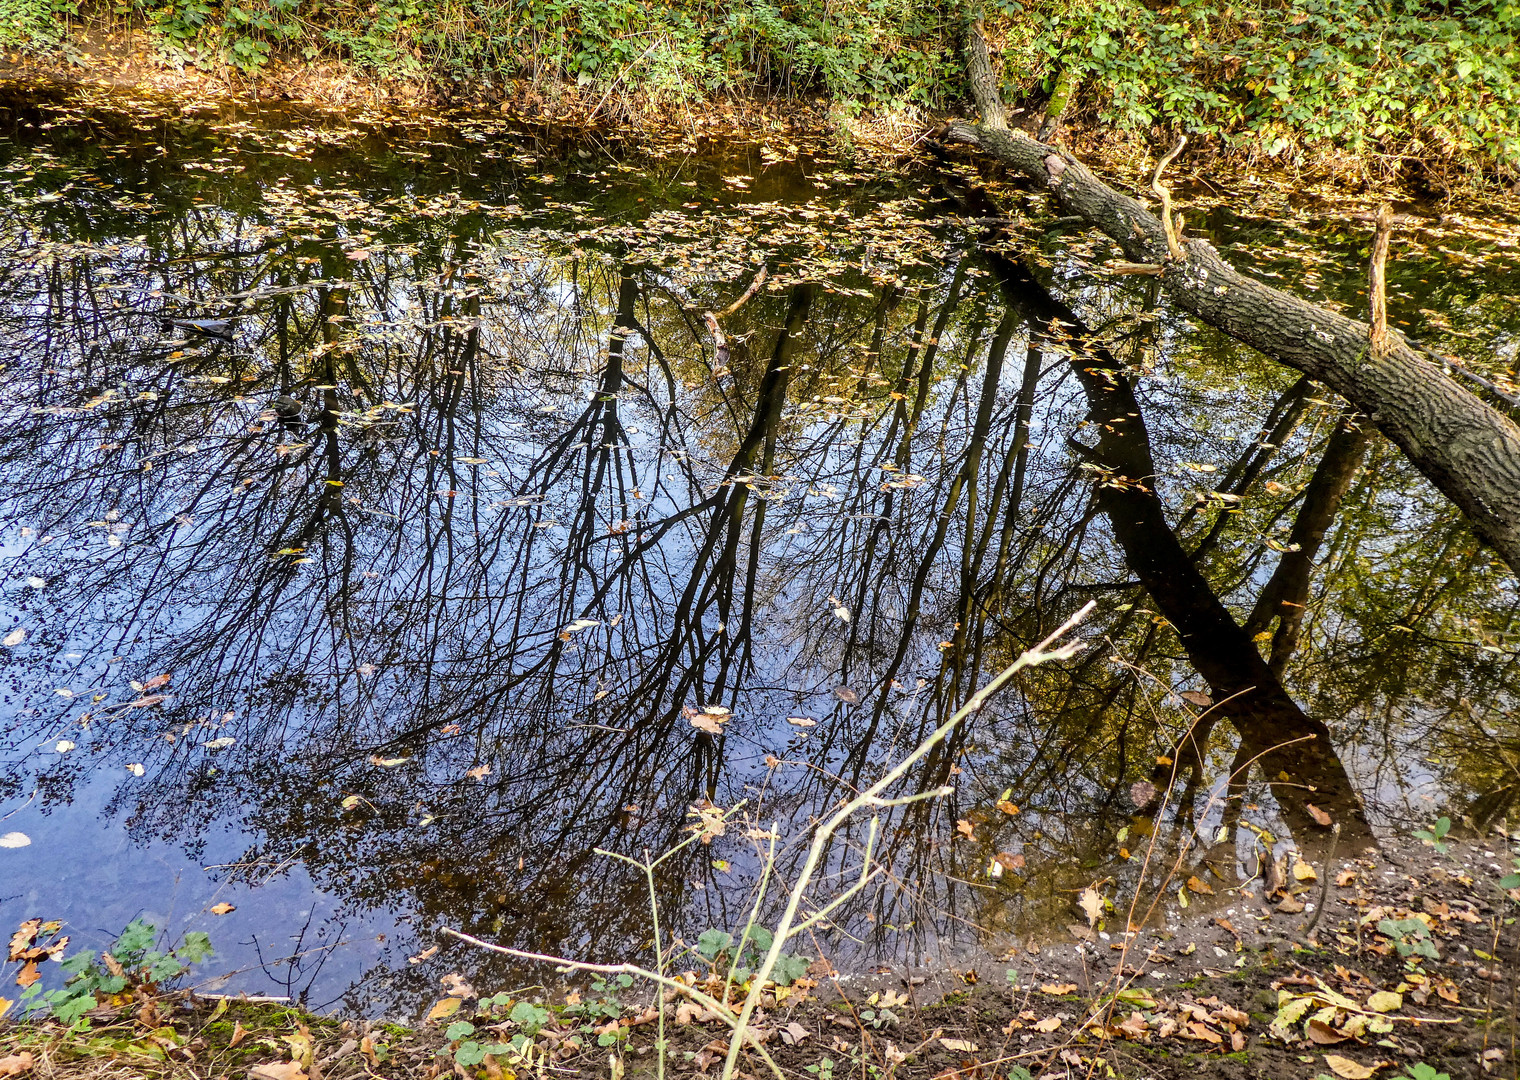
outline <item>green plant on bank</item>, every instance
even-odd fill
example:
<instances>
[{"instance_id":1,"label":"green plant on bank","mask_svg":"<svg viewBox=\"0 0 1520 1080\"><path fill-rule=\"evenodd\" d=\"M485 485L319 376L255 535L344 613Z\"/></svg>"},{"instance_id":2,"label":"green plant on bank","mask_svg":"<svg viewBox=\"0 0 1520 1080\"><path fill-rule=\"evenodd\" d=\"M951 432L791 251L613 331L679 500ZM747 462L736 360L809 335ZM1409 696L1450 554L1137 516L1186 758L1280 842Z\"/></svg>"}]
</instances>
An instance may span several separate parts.
<instances>
[{"instance_id":1,"label":"green plant on bank","mask_svg":"<svg viewBox=\"0 0 1520 1080\"><path fill-rule=\"evenodd\" d=\"M1498 879L1497 883L1500 888L1507 891L1520 888L1520 856L1512 856L1512 860L1515 870Z\"/></svg>"},{"instance_id":2,"label":"green plant on bank","mask_svg":"<svg viewBox=\"0 0 1520 1080\"><path fill-rule=\"evenodd\" d=\"M582 1034L589 1035L594 1033L599 1021L604 1025L608 1022L615 1021L622 1015L624 1008L620 995L633 986L633 977L624 973L611 979L596 978L590 983L591 997L577 1005L566 1007L566 1015L584 1018L580 1029ZM620 1041L620 1033L604 1032L595 1036L599 1047L615 1046Z\"/></svg>"},{"instance_id":3,"label":"green plant on bank","mask_svg":"<svg viewBox=\"0 0 1520 1080\"><path fill-rule=\"evenodd\" d=\"M1432 847L1440 854L1446 854L1451 846L1447 839L1451 829L1452 823L1449 817L1443 816L1436 821L1430 829L1414 830L1413 836Z\"/></svg>"},{"instance_id":4,"label":"green plant on bank","mask_svg":"<svg viewBox=\"0 0 1520 1080\"><path fill-rule=\"evenodd\" d=\"M1063 72L1080 80L1079 105L1109 126L1140 131L1155 125L1222 138L1244 137L1270 156L1287 153L1301 143L1334 143L1355 152L1385 150L1394 154L1426 151L1511 164L1520 158L1520 7L1514 0L1233 0L1178 0L1158 5L1139 0L987 0L1001 18L989 21L989 31L1004 42L1003 65L1017 96L1052 92Z\"/></svg>"},{"instance_id":5,"label":"green plant on bank","mask_svg":"<svg viewBox=\"0 0 1520 1080\"><path fill-rule=\"evenodd\" d=\"M497 1025L503 1019L499 1010L507 1010L504 1018L519 1029L505 1042L495 1038L486 1039L486 1034L476 1022L465 1019L454 1020L445 1028L444 1036L448 1043L448 1053L458 1065L469 1068L482 1064L488 1056L505 1060L513 1064L533 1064L535 1055L533 1039L553 1018L551 1011L532 1002L513 999L510 994L504 992L479 999L475 1007L476 1020L484 1019Z\"/></svg>"},{"instance_id":6,"label":"green plant on bank","mask_svg":"<svg viewBox=\"0 0 1520 1080\"><path fill-rule=\"evenodd\" d=\"M72 1029L87 1030L90 1022L84 1015L106 998L137 989L156 991L166 987L214 952L207 934L190 931L176 947L157 948L158 928L142 919L132 920L107 952L99 953L84 949L64 959L60 965L67 977L63 987L48 991L39 980L26 987L20 995L27 1017L46 1015Z\"/></svg>"},{"instance_id":7,"label":"green plant on bank","mask_svg":"<svg viewBox=\"0 0 1520 1080\"><path fill-rule=\"evenodd\" d=\"M982 0L987 31L1013 98L1038 105L1060 88L1072 91L1070 112L1127 132L1186 131L1255 153L1288 157L1306 145L1336 146L1368 157L1451 159L1513 174L1520 154L1520 0L1003 0ZM627 91L655 100L696 101L720 94L822 94L847 114L870 108L950 108L967 97L957 42L972 0L670 0L656 5L639 0L221 0L99 0L86 11L129 13L146 25L167 58L208 68L225 64L255 74L276 58L338 60L380 76L439 83L475 79L565 80L606 98ZM0 47L54 50L65 42L77 0L0 0Z\"/></svg>"},{"instance_id":8,"label":"green plant on bank","mask_svg":"<svg viewBox=\"0 0 1520 1080\"><path fill-rule=\"evenodd\" d=\"M654 960L652 968L631 964L597 964L495 945L447 927L443 932L475 946L520 959L550 963L573 970L645 980L656 987L655 1011L657 1016L656 1075L663 1080L666 1065L665 1004L670 993L681 995L709 1010L732 1030L720 1080L731 1080L736 1075L741 1049L750 1048L779 1080L786 1077L764 1046L752 1037L750 1024L791 942L823 924L883 872L874 858L882 811L946 796L955 790L944 785L901 797L889 795L914 767L954 733L955 729L1022 670L1077 654L1081 644L1055 644L1086 617L1096 604L1089 602L1048 637L1019 656L892 768L817 824L795 880L785 892L783 910L769 929L770 943L748 980L737 1010L727 998L735 969L726 977L721 1000L669 973L670 962L678 955L665 945L655 874L661 864L695 842L708 843L721 836L740 806L725 811L702 803L692 808L690 835L658 857L640 860L597 848L597 853L639 868L644 875L650 903ZM857 879L823 903L808 899L817 872L825 865L837 831L857 814L871 810ZM751 829L750 837L766 843L748 924L751 937L770 894L779 837L774 827L768 830ZM747 943L742 941L735 959L743 955Z\"/></svg>"},{"instance_id":9,"label":"green plant on bank","mask_svg":"<svg viewBox=\"0 0 1520 1080\"><path fill-rule=\"evenodd\" d=\"M71 21L77 18L79 11L77 0L0 0L0 48L42 53L53 51L65 46Z\"/></svg>"},{"instance_id":10,"label":"green plant on bank","mask_svg":"<svg viewBox=\"0 0 1520 1080\"><path fill-rule=\"evenodd\" d=\"M835 1063L831 1058L825 1057L815 1064L804 1066L804 1071L814 1075L819 1080L833 1080Z\"/></svg>"},{"instance_id":11,"label":"green plant on bank","mask_svg":"<svg viewBox=\"0 0 1520 1080\"><path fill-rule=\"evenodd\" d=\"M1389 1080L1452 1080L1448 1073L1442 1072L1427 1064L1421 1062L1405 1066L1405 1075L1393 1077Z\"/></svg>"},{"instance_id":12,"label":"green plant on bank","mask_svg":"<svg viewBox=\"0 0 1520 1080\"><path fill-rule=\"evenodd\" d=\"M1390 939L1399 955L1404 958L1421 957L1433 960L1440 959L1430 928L1423 920L1412 918L1394 920L1386 918L1379 921L1377 928L1379 933Z\"/></svg>"},{"instance_id":13,"label":"green plant on bank","mask_svg":"<svg viewBox=\"0 0 1520 1080\"><path fill-rule=\"evenodd\" d=\"M743 931L737 946L732 935L712 928L700 935L694 950L717 971L728 971L735 982L742 983L747 982L753 969L759 966L773 945L773 936L767 928L752 924ZM781 953L770 977L777 985L788 986L806 974L812 958L786 953Z\"/></svg>"}]
</instances>

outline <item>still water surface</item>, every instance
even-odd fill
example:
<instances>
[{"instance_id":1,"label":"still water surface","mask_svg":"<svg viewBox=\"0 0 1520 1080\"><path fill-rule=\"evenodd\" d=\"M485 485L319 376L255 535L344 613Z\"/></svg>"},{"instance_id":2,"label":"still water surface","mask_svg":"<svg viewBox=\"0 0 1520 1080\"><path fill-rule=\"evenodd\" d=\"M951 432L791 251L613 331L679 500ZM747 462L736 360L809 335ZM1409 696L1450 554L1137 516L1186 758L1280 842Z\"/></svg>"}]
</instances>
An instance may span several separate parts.
<instances>
[{"instance_id":1,"label":"still water surface","mask_svg":"<svg viewBox=\"0 0 1520 1080\"><path fill-rule=\"evenodd\" d=\"M1087 884L1118 900L1156 888L1180 839L1224 896L1266 845L1322 846L1326 813L1360 846L1449 812L1494 820L1516 794L1516 584L1397 452L1327 392L1173 313L1144 280L1103 275L1107 245L1038 219L996 239L973 220L1043 205L1008 189L1002 211L965 205L930 166L878 163L796 135L634 157L485 123L275 116L82 98L0 112L0 523L4 696L0 724L0 827L32 842L0 851L0 923L61 917L81 944L99 947L133 917L213 935L217 985L377 1015L415 1015L452 970L489 992L545 977L454 948L414 964L444 925L524 948L600 960L637 954L650 937L641 877L595 851L660 852L686 836L695 806L741 807L724 836L665 862L656 881L665 919L684 938L745 925L769 829L781 837L774 877L794 874L808 821L882 774L989 678L1090 600L1080 657L1027 673L914 772L901 794L950 784L955 794L889 815L876 854L884 874L804 950L846 967L929 960L995 968L1010 947L1060 939ZM1396 249L1392 317L1494 377L1515 369L1520 315L1514 220L1429 215ZM1261 179L1193 193L1195 226L1249 268L1359 313L1367 233L1347 200ZM843 887L857 863L864 825L842 841L815 899Z\"/></svg>"}]
</instances>

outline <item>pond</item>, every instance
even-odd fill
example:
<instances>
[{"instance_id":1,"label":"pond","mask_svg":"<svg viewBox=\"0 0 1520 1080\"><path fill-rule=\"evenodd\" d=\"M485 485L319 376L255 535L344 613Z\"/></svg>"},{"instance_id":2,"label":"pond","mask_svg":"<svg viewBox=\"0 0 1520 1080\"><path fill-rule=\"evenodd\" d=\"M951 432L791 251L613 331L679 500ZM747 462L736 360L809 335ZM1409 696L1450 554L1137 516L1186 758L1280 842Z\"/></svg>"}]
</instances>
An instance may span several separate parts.
<instances>
[{"instance_id":1,"label":"pond","mask_svg":"<svg viewBox=\"0 0 1520 1080\"><path fill-rule=\"evenodd\" d=\"M79 95L9 101L0 113L0 542L3 546L0 920L65 919L77 945L100 947L137 915L173 934L205 929L218 950L205 985L375 1016L415 1017L455 972L491 993L561 977L440 941L443 926L523 949L583 959L649 958L650 897L642 872L599 852L659 855L727 811L723 834L687 844L653 875L663 926L689 943L709 929L737 932L798 873L810 824L902 759L994 675L1091 601L1076 656L1024 671L912 771L893 794L950 793L886 810L871 856L880 874L795 950L850 971L892 963L951 965L999 978L1010 954L1070 940L1085 888L1154 922L1219 903L1285 850L1323 851L1333 821L1347 850L1463 814L1479 827L1506 816L1518 791L1516 582L1400 454L1326 391L1172 311L1148 279L1107 273L1112 246L1056 220L1038 195L994 184L995 209L954 170L780 129L739 145L691 139L643 154L491 120L321 116ZM1517 220L1409 206L1390 270L1392 320L1494 380L1514 376L1520 332ZM1357 315L1365 308L1366 202L1271 175L1189 187L1188 223L1247 269ZM808 901L821 906L855 879L869 832L863 817L844 831Z\"/></svg>"}]
</instances>

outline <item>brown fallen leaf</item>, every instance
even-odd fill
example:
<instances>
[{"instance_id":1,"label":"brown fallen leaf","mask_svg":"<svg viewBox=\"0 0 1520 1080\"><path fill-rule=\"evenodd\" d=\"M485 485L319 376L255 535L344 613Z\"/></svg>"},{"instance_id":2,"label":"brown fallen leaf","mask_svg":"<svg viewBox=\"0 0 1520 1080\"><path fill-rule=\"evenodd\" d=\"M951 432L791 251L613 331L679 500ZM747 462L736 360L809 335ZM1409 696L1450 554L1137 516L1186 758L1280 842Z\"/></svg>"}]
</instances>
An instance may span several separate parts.
<instances>
[{"instance_id":1,"label":"brown fallen leaf","mask_svg":"<svg viewBox=\"0 0 1520 1080\"><path fill-rule=\"evenodd\" d=\"M797 1045L812 1035L811 1031L793 1020L780 1030L780 1035L783 1042L788 1045Z\"/></svg>"},{"instance_id":2,"label":"brown fallen leaf","mask_svg":"<svg viewBox=\"0 0 1520 1080\"><path fill-rule=\"evenodd\" d=\"M1322 827L1329 827L1332 823L1332 817L1312 804L1305 803L1305 807L1307 811L1316 824Z\"/></svg>"},{"instance_id":3,"label":"brown fallen leaf","mask_svg":"<svg viewBox=\"0 0 1520 1080\"><path fill-rule=\"evenodd\" d=\"M1196 893L1208 895L1214 895L1214 890L1207 883L1195 876L1190 876L1186 883L1187 888Z\"/></svg>"},{"instance_id":4,"label":"brown fallen leaf","mask_svg":"<svg viewBox=\"0 0 1520 1080\"><path fill-rule=\"evenodd\" d=\"M1285 896L1278 904L1275 911L1282 914L1296 914L1301 913L1305 910L1305 906L1302 901L1293 896Z\"/></svg>"},{"instance_id":5,"label":"brown fallen leaf","mask_svg":"<svg viewBox=\"0 0 1520 1080\"><path fill-rule=\"evenodd\" d=\"M979 1048L978 1044L965 1040L941 1037L939 1041L945 1048L954 1052L965 1053L975 1053Z\"/></svg>"},{"instance_id":6,"label":"brown fallen leaf","mask_svg":"<svg viewBox=\"0 0 1520 1080\"><path fill-rule=\"evenodd\" d=\"M1078 989L1077 984L1069 983L1062 983L1060 984L1045 984L1040 987L1040 991L1045 994L1053 996L1063 996L1075 993Z\"/></svg>"},{"instance_id":7,"label":"brown fallen leaf","mask_svg":"<svg viewBox=\"0 0 1520 1080\"><path fill-rule=\"evenodd\" d=\"M143 691L151 691L166 685L171 681L172 675L167 673L154 676L145 681L142 687Z\"/></svg>"},{"instance_id":8,"label":"brown fallen leaf","mask_svg":"<svg viewBox=\"0 0 1520 1080\"><path fill-rule=\"evenodd\" d=\"M1184 1037L1206 1042L1216 1045L1221 1044L1223 1040L1221 1035L1202 1023L1198 1022L1193 1022L1183 1025L1183 1033Z\"/></svg>"},{"instance_id":9,"label":"brown fallen leaf","mask_svg":"<svg viewBox=\"0 0 1520 1080\"><path fill-rule=\"evenodd\" d=\"M308 1075L297 1062L278 1062L259 1065L250 1070L249 1075L250 1080L309 1080Z\"/></svg>"},{"instance_id":10,"label":"brown fallen leaf","mask_svg":"<svg viewBox=\"0 0 1520 1080\"><path fill-rule=\"evenodd\" d=\"M958 819L956 823L956 832L969 840L975 840L974 829L974 824L966 819Z\"/></svg>"},{"instance_id":11,"label":"brown fallen leaf","mask_svg":"<svg viewBox=\"0 0 1520 1080\"><path fill-rule=\"evenodd\" d=\"M237 1046L248 1036L248 1030L242 1025L240 1021L235 1021L234 1030L229 1040L228 1045L229 1049Z\"/></svg>"},{"instance_id":12,"label":"brown fallen leaf","mask_svg":"<svg viewBox=\"0 0 1520 1080\"><path fill-rule=\"evenodd\" d=\"M467 778L474 780L480 780L490 775L492 770L490 764L482 764L478 766L470 769L466 773Z\"/></svg>"},{"instance_id":13,"label":"brown fallen leaf","mask_svg":"<svg viewBox=\"0 0 1520 1080\"><path fill-rule=\"evenodd\" d=\"M1247 1013L1227 1004L1220 1004L1214 1012L1214 1018L1218 1021L1223 1021L1240 1028L1249 1027L1250 1017Z\"/></svg>"},{"instance_id":14,"label":"brown fallen leaf","mask_svg":"<svg viewBox=\"0 0 1520 1080\"><path fill-rule=\"evenodd\" d=\"M1347 869L1340 872L1336 875L1335 882L1336 886L1343 888L1352 885L1357 879L1357 875L1356 871Z\"/></svg>"},{"instance_id":15,"label":"brown fallen leaf","mask_svg":"<svg viewBox=\"0 0 1520 1080\"><path fill-rule=\"evenodd\" d=\"M226 902L219 902L208 909L212 914L220 916L228 914L236 910L236 906Z\"/></svg>"},{"instance_id":16,"label":"brown fallen leaf","mask_svg":"<svg viewBox=\"0 0 1520 1080\"><path fill-rule=\"evenodd\" d=\"M434 945L423 950L415 955L408 957L408 963L413 965L421 963L438 953L440 946Z\"/></svg>"},{"instance_id":17,"label":"brown fallen leaf","mask_svg":"<svg viewBox=\"0 0 1520 1080\"><path fill-rule=\"evenodd\" d=\"M999 800L996 804L996 809L1005 814L1011 816L1016 815L1020 812L1018 806L1007 800Z\"/></svg>"},{"instance_id":18,"label":"brown fallen leaf","mask_svg":"<svg viewBox=\"0 0 1520 1080\"><path fill-rule=\"evenodd\" d=\"M1232 1051L1238 1053L1245 1049L1246 1040L1244 1035L1241 1031L1236 1031L1231 1034L1231 1039Z\"/></svg>"},{"instance_id":19,"label":"brown fallen leaf","mask_svg":"<svg viewBox=\"0 0 1520 1080\"><path fill-rule=\"evenodd\" d=\"M32 1069L34 1065L33 1055L28 1051L24 1051L19 1054L6 1056L0 1059L0 1077L9 1077L22 1075Z\"/></svg>"},{"instance_id":20,"label":"brown fallen leaf","mask_svg":"<svg viewBox=\"0 0 1520 1080\"><path fill-rule=\"evenodd\" d=\"M1323 1056L1327 1065L1335 1075L1341 1077L1345 1080L1368 1080L1375 1073L1377 1066L1367 1066L1348 1058L1333 1054L1328 1054Z\"/></svg>"},{"instance_id":21,"label":"brown fallen leaf","mask_svg":"<svg viewBox=\"0 0 1520 1080\"><path fill-rule=\"evenodd\" d=\"M1025 864L1025 857L1021 854L1008 853L1004 852L996 855L994 860L1006 870L1015 870L1023 868Z\"/></svg>"},{"instance_id":22,"label":"brown fallen leaf","mask_svg":"<svg viewBox=\"0 0 1520 1080\"><path fill-rule=\"evenodd\" d=\"M1320 1045L1333 1045L1347 1040L1350 1036L1330 1026L1322 1020L1310 1019L1308 1026L1308 1033L1310 1041Z\"/></svg>"},{"instance_id":23,"label":"brown fallen leaf","mask_svg":"<svg viewBox=\"0 0 1520 1080\"><path fill-rule=\"evenodd\" d=\"M462 1004L462 999L458 997L447 997L435 1003L425 1018L429 1021L437 1021L445 1019L458 1012Z\"/></svg>"},{"instance_id":24,"label":"brown fallen leaf","mask_svg":"<svg viewBox=\"0 0 1520 1080\"><path fill-rule=\"evenodd\" d=\"M1111 1030L1127 1038L1140 1039L1148 1032L1149 1026L1141 1012L1131 1012L1127 1018L1118 1023L1110 1025Z\"/></svg>"},{"instance_id":25,"label":"brown fallen leaf","mask_svg":"<svg viewBox=\"0 0 1520 1080\"><path fill-rule=\"evenodd\" d=\"M1090 886L1083 890L1079 897L1078 903L1086 915L1090 926L1094 926L1103 912L1104 906L1102 898L1096 890Z\"/></svg>"},{"instance_id":26,"label":"brown fallen leaf","mask_svg":"<svg viewBox=\"0 0 1520 1080\"><path fill-rule=\"evenodd\" d=\"M1186 702L1199 708L1208 708L1213 704L1213 700L1209 694L1198 691L1189 690L1181 692L1180 697Z\"/></svg>"},{"instance_id":27,"label":"brown fallen leaf","mask_svg":"<svg viewBox=\"0 0 1520 1080\"><path fill-rule=\"evenodd\" d=\"M1303 882L1312 882L1317 880L1317 876L1312 866L1301 859L1297 859L1294 864L1292 870L1293 877L1297 880Z\"/></svg>"},{"instance_id":28,"label":"brown fallen leaf","mask_svg":"<svg viewBox=\"0 0 1520 1080\"><path fill-rule=\"evenodd\" d=\"M1041 1033L1050 1033L1058 1030L1061 1026L1061 1020L1057 1017L1051 1017L1040 1021L1032 1025L1033 1029Z\"/></svg>"},{"instance_id":29,"label":"brown fallen leaf","mask_svg":"<svg viewBox=\"0 0 1520 1080\"><path fill-rule=\"evenodd\" d=\"M25 988L38 981L41 977L36 960L28 960L22 967L15 977L16 985Z\"/></svg>"},{"instance_id":30,"label":"brown fallen leaf","mask_svg":"<svg viewBox=\"0 0 1520 1080\"><path fill-rule=\"evenodd\" d=\"M1157 792L1156 786L1148 781L1141 780L1132 784L1129 790L1130 798L1137 807L1146 807L1154 800Z\"/></svg>"}]
</instances>

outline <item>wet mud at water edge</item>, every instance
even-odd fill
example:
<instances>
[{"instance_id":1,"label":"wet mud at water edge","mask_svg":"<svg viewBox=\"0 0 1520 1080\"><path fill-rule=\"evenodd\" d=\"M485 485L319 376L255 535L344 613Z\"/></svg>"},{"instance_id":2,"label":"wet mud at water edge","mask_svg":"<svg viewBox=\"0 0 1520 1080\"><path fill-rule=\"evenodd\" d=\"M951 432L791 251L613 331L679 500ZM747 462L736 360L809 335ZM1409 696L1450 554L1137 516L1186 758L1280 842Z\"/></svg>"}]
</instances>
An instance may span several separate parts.
<instances>
[{"instance_id":1,"label":"wet mud at water edge","mask_svg":"<svg viewBox=\"0 0 1520 1080\"><path fill-rule=\"evenodd\" d=\"M736 811L723 834L662 864L655 884L664 925L685 940L748 923L772 830L779 838L764 917L800 864L808 824L897 762L989 679L1091 600L1079 656L1027 671L907 777L900 796L948 785L954 793L892 810L873 849L883 873L812 941L838 968L995 962L1010 949L1065 935L1089 886L1122 909L1138 892L1164 921L1179 914L1178 880L1196 874L1222 896L1290 848L1320 858L1335 823L1346 855L1449 817L1484 827L1513 813L1517 773L1516 583L1400 454L1329 393L1171 312L1144 279L1104 275L1108 245L1037 216L994 239L931 166L889 168L818 140L791 139L622 160L602 146L565 147L491 123L442 127L180 111L101 100L6 111L0 146L0 309L4 716L0 748L0 922L60 917L83 946L100 947L134 917L213 936L219 989L281 994L372 1016L417 1014L447 971L502 990L558 976L436 943L444 926L519 948L600 961L639 957L651 935L643 876L601 854L665 851L714 808ZM1520 320L1515 220L1404 208L1418 217L1395 244L1391 317L1497 384L1513 379ZM1245 265L1316 300L1362 311L1367 232L1351 201L1260 178L1189 196L1189 222ZM867 832L863 821L837 843L817 904L852 881ZM1048 213L1039 198L1007 189L1000 212Z\"/></svg>"}]
</instances>

